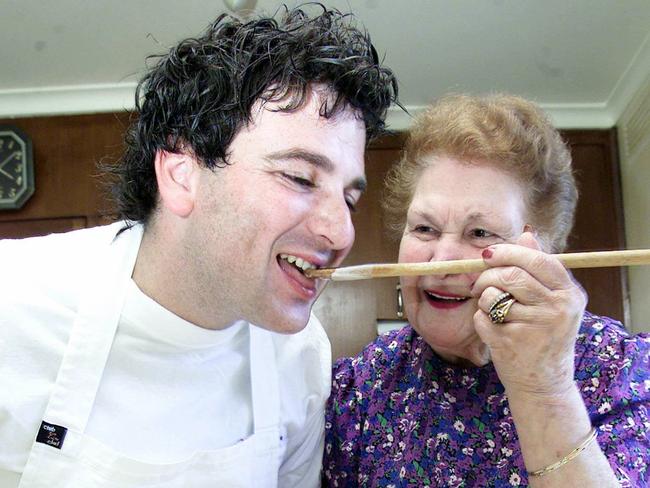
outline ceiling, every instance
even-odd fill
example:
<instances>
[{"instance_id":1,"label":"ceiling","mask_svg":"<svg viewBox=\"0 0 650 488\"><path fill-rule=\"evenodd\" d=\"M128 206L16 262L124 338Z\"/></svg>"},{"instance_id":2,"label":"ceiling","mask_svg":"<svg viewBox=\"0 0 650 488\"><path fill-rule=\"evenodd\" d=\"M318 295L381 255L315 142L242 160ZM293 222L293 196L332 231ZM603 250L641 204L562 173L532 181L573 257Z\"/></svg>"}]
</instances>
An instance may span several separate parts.
<instances>
[{"instance_id":1,"label":"ceiling","mask_svg":"<svg viewBox=\"0 0 650 488\"><path fill-rule=\"evenodd\" d=\"M530 97L542 105L560 127L613 127L632 96L650 81L650 0L325 0L325 4L356 15L370 33L379 52L398 75L402 102L413 114L437 96L447 92L471 92L506 91ZM135 82L146 69L145 56L161 52L180 39L200 33L213 18L227 9L221 0L55 0L0 0L0 117L115 111L132 108ZM410 117L396 109L388 116L391 129L402 129L408 126ZM272 14L282 2L275 0L258 0L256 10ZM290 7L298 2L285 1Z\"/></svg>"}]
</instances>

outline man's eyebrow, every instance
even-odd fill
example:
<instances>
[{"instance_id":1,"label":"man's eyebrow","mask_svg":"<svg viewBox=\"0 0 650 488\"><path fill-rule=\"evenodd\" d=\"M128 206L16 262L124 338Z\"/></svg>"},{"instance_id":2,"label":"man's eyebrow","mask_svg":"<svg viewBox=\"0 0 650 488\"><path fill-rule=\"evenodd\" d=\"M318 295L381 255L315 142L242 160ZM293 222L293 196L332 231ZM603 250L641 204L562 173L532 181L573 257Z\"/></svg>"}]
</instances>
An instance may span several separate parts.
<instances>
[{"instance_id":1,"label":"man's eyebrow","mask_svg":"<svg viewBox=\"0 0 650 488\"><path fill-rule=\"evenodd\" d=\"M267 155L266 158L273 161L288 160L299 160L304 161L312 165L324 170L329 173L334 172L334 164L330 159L323 155L299 148L292 148L290 149L284 150L272 153Z\"/></svg>"},{"instance_id":2,"label":"man's eyebrow","mask_svg":"<svg viewBox=\"0 0 650 488\"><path fill-rule=\"evenodd\" d=\"M366 190L367 186L367 181L365 177L359 177L353 181L352 188L353 188L363 193Z\"/></svg>"},{"instance_id":3,"label":"man's eyebrow","mask_svg":"<svg viewBox=\"0 0 650 488\"><path fill-rule=\"evenodd\" d=\"M329 173L333 173L335 168L334 163L326 156L303 149L299 148L292 148L290 149L276 152L266 155L266 159L271 161L292 160L298 160L306 162ZM367 188L367 181L365 177L359 177L352 182L351 187L362 192Z\"/></svg>"}]
</instances>

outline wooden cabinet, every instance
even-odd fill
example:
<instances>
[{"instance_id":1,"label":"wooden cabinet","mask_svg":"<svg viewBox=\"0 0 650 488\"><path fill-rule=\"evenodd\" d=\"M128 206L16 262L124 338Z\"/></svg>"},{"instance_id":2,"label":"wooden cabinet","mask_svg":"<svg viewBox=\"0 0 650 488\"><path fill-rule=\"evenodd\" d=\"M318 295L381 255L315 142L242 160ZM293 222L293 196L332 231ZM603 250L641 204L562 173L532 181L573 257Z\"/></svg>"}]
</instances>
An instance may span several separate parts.
<instances>
[{"instance_id":1,"label":"wooden cabinet","mask_svg":"<svg viewBox=\"0 0 650 488\"><path fill-rule=\"evenodd\" d=\"M0 237L23 237L88 227L111 220L111 208L105 199L97 177L97 162L105 158L117 159L122 151L122 135L128 123L128 114L97 114L87 115L25 118L0 121L18 126L32 138L34 151L36 192L20 211L0 211ZM570 239L570 251L620 249L625 248L616 136L613 130L565 131L564 135L571 145L581 195L574 231ZM376 319L396 319L396 279L385 279L331 284L315 307L332 339L334 356L354 353L376 336ZM396 261L399 243L386 235L380 203L384 177L389 168L399 157L404 140L404 135L393 135L374 143L367 154L366 170L369 186L353 218L357 236L356 245L344 264ZM575 275L590 295L588 308L593 312L624 320L627 301L626 269L622 268L576 270Z\"/></svg>"},{"instance_id":2,"label":"wooden cabinet","mask_svg":"<svg viewBox=\"0 0 650 488\"><path fill-rule=\"evenodd\" d=\"M570 145L579 191L579 198L574 227L569 239L569 248L567 252L626 249L625 234L616 130L581 130L567 131L562 134ZM594 313L611 317L626 323L629 319L629 297L627 281L627 268L621 267L605 268L579 269L573 271L574 277L584 286L589 298L587 309Z\"/></svg>"}]
</instances>

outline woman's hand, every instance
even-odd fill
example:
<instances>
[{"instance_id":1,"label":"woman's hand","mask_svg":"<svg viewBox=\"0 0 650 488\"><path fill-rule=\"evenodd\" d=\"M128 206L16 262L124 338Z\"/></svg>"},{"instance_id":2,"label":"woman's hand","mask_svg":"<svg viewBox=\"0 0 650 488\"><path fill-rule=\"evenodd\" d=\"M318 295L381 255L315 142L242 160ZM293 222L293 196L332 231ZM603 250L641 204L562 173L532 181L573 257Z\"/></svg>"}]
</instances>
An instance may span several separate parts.
<instances>
[{"instance_id":1,"label":"woman's hand","mask_svg":"<svg viewBox=\"0 0 650 488\"><path fill-rule=\"evenodd\" d=\"M586 302L586 295L561 263L550 255L540 251L537 242L531 233L526 232L518 239L517 244L503 244L490 247L483 257L490 268L482 273L475 283L472 291L479 299L479 308L474 317L476 331L489 348L494 365L510 399L517 396L529 400L552 403L574 388L574 348L577 333ZM503 292L508 292L516 299L502 324L494 324L489 317L489 310L496 297Z\"/></svg>"}]
</instances>

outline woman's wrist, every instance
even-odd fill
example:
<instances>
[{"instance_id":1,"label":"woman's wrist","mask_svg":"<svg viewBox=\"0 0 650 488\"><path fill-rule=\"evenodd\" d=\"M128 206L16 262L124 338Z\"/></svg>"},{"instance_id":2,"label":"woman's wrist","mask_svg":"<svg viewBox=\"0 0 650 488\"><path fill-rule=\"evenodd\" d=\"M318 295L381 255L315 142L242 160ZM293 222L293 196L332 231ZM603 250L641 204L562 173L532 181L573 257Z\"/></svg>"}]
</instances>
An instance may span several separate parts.
<instances>
[{"instance_id":1,"label":"woman's wrist","mask_svg":"<svg viewBox=\"0 0 650 488\"><path fill-rule=\"evenodd\" d=\"M521 405L521 409L545 410L548 408L565 408L572 409L578 407L583 408L584 403L581 394L572 378L571 380L557 383L546 387L538 386L534 388L516 387L506 387L505 391L512 411L513 405Z\"/></svg>"},{"instance_id":2,"label":"woman's wrist","mask_svg":"<svg viewBox=\"0 0 650 488\"><path fill-rule=\"evenodd\" d=\"M594 427L590 432L588 437L579 445L566 455L559 460L544 467L533 471L528 472L529 477L540 477L545 476L559 469L570 462L578 456L585 450L595 441L598 433L597 429Z\"/></svg>"},{"instance_id":3,"label":"woman's wrist","mask_svg":"<svg viewBox=\"0 0 650 488\"><path fill-rule=\"evenodd\" d=\"M506 394L511 412L518 431L523 428L533 431L547 431L563 424L576 425L579 421L588 427L585 433L589 430L591 423L582 397L576 384L572 383L559 386L551 392L547 390L538 392L525 391L517 390L513 391L506 389Z\"/></svg>"},{"instance_id":4,"label":"woman's wrist","mask_svg":"<svg viewBox=\"0 0 650 488\"><path fill-rule=\"evenodd\" d=\"M549 456L549 449L558 454L563 453L568 448L572 448L580 443L590 431L592 426L581 396L576 386L572 386L551 394L532 395L528 392L522 394L508 395L508 401L525 459L533 461L530 466L527 461L527 468L534 470L549 464L554 461L553 456Z\"/></svg>"},{"instance_id":5,"label":"woman's wrist","mask_svg":"<svg viewBox=\"0 0 650 488\"><path fill-rule=\"evenodd\" d=\"M581 394L576 385L572 384L570 388L565 386L553 394L539 396L515 392L512 399L508 397L509 405L517 432L526 470L531 474L552 467L545 474L543 484L539 476L531 476L531 486L556 486L569 486L565 482L578 480L591 482L595 476L603 481L603 486L610 486L610 481L614 478L610 468L595 439L591 439L594 427L591 422Z\"/></svg>"}]
</instances>

